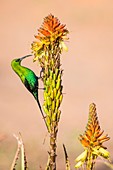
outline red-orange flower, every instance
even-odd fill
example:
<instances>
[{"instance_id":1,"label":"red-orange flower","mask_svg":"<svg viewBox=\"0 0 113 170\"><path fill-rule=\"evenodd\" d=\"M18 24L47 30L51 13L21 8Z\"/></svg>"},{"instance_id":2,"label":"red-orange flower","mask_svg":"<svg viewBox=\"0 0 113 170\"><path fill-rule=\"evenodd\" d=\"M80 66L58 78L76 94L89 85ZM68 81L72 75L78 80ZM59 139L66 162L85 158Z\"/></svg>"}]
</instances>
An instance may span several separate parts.
<instances>
[{"instance_id":1,"label":"red-orange flower","mask_svg":"<svg viewBox=\"0 0 113 170\"><path fill-rule=\"evenodd\" d=\"M67 39L66 34L67 36L68 31L69 30L65 29L65 25L61 24L59 20L51 14L46 17L45 18L41 28L38 29L38 33L39 32L37 36L35 36L36 38L40 40L47 39L54 41L58 38L63 40Z\"/></svg>"},{"instance_id":2,"label":"red-orange flower","mask_svg":"<svg viewBox=\"0 0 113 170\"><path fill-rule=\"evenodd\" d=\"M93 102L89 107L89 117L88 122L87 124L85 133L82 135L80 135L80 141L84 147L93 147L100 146L104 148L106 148L102 145L103 143L104 142L110 139L108 136L109 135L100 136L102 135L104 131L101 131L101 130L97 116L96 110L96 106Z\"/></svg>"},{"instance_id":3,"label":"red-orange flower","mask_svg":"<svg viewBox=\"0 0 113 170\"><path fill-rule=\"evenodd\" d=\"M75 168L79 168L81 166L85 163L86 163L86 169L93 169L95 163L95 159L99 156L100 156L106 159L109 159L110 155L110 153L106 150L107 148L103 146L103 142L108 141L110 138L106 135L102 136L102 135L104 131L101 131L101 130L98 119L96 111L96 106L93 102L89 107L89 115L88 122L87 124L85 133L82 135L80 135L79 139L82 144L84 148L84 152L77 157L76 159L77 165L76 163Z\"/></svg>"},{"instance_id":4,"label":"red-orange flower","mask_svg":"<svg viewBox=\"0 0 113 170\"><path fill-rule=\"evenodd\" d=\"M67 50L67 48L65 44L64 45L64 41L68 39L67 37L68 31L65 27L65 25L61 24L59 20L51 14L44 18L44 21L42 25L38 30L38 35L35 35L35 37L38 41L38 42L36 41L32 43L32 49L35 56L34 60L36 60L42 58L44 56L50 55L51 54L55 55L59 53L61 53L62 50Z\"/></svg>"}]
</instances>

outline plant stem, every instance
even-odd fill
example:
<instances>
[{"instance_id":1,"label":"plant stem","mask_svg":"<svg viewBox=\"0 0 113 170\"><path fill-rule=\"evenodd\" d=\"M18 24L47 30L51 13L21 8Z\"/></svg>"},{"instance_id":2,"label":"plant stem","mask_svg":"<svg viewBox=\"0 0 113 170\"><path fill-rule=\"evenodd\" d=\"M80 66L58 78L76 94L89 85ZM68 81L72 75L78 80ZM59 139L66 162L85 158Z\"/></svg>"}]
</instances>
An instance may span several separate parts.
<instances>
[{"instance_id":1,"label":"plant stem","mask_svg":"<svg viewBox=\"0 0 113 170\"><path fill-rule=\"evenodd\" d=\"M93 170L94 168L95 163L93 159L92 151L90 149L88 155L88 160L86 164L86 169L89 170Z\"/></svg>"},{"instance_id":2,"label":"plant stem","mask_svg":"<svg viewBox=\"0 0 113 170\"><path fill-rule=\"evenodd\" d=\"M58 129L57 126L57 122L52 122L51 128L50 139L50 154L49 152L50 156L50 170L56 170L56 155L57 157L56 152L56 147L57 149L56 141Z\"/></svg>"}]
</instances>

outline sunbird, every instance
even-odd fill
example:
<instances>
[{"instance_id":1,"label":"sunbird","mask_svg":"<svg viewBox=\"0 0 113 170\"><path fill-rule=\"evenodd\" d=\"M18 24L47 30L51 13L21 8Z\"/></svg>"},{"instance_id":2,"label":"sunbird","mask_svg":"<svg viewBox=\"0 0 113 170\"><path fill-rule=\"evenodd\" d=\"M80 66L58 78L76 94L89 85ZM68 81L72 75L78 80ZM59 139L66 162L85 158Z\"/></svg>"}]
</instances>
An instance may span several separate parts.
<instances>
[{"instance_id":1,"label":"sunbird","mask_svg":"<svg viewBox=\"0 0 113 170\"><path fill-rule=\"evenodd\" d=\"M39 87L38 83L38 79L41 77L37 77L33 71L26 67L22 66L21 65L21 61L25 58L33 55L28 55L24 56L24 57L12 60L11 64L12 68L14 71L20 78L22 82L30 93L33 95L37 102L42 115L44 119L45 122L45 117L42 110L39 100L38 95L38 87L39 89L38 85Z\"/></svg>"}]
</instances>

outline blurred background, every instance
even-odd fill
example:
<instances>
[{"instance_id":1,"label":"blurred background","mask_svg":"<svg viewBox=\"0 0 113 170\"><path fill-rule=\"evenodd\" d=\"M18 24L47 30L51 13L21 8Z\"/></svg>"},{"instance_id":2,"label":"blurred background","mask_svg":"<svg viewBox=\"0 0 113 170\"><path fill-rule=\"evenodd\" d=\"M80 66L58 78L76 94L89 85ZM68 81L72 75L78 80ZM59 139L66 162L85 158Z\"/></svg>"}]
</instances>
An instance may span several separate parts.
<instances>
[{"instance_id":1,"label":"blurred background","mask_svg":"<svg viewBox=\"0 0 113 170\"><path fill-rule=\"evenodd\" d=\"M105 134L109 134L110 138L111 138L105 145L111 153L111 159L113 159L113 80L113 0L66 0L19 0L0 0L0 170L10 169L17 146L16 140L12 135L21 132L24 141L29 167L29 169L34 170L39 169L40 166L45 167L47 161L48 153L49 136L46 137L45 144L42 144L47 132L36 102L30 93L25 88L15 73L13 72L10 64L12 59L21 57L28 54L31 54L31 44L35 39L34 37L37 33L37 29L41 26L44 17L51 13L55 16L58 17L62 24L66 24L66 28L70 31L69 37L69 41L66 43L68 47L68 52L64 52L62 56L62 67L64 70L63 79L64 93L64 97L61 108L62 113L59 125L57 155L57 163L58 161L57 169L60 170L64 169L64 157L62 144L64 143L67 149L72 168L74 170L75 159L83 150L83 149L77 137L84 132L88 118L89 104L93 102L96 104L98 116L101 128L105 131ZM37 63L32 62L33 57L25 59L22 64L32 69L38 76L40 69ZM96 169L110 169L102 164L98 163ZM40 90L39 96L42 104L43 102L43 91ZM40 87L44 86L40 82Z\"/></svg>"}]
</instances>

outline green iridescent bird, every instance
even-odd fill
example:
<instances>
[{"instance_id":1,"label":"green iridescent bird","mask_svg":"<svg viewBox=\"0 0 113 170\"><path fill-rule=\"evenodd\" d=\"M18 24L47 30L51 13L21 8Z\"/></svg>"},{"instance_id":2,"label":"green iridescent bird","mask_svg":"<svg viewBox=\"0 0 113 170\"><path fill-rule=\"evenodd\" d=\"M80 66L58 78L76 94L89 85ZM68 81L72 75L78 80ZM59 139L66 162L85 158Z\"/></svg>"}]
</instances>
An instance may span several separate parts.
<instances>
[{"instance_id":1,"label":"green iridescent bird","mask_svg":"<svg viewBox=\"0 0 113 170\"><path fill-rule=\"evenodd\" d=\"M15 72L20 78L22 82L28 90L33 95L37 102L42 115L44 119L45 121L45 119L40 103L38 97L38 81L39 77L37 77L33 71L26 67L22 66L21 65L21 61L25 58L30 56L32 55L28 55L21 58L15 59L11 62L11 64L12 68Z\"/></svg>"}]
</instances>

